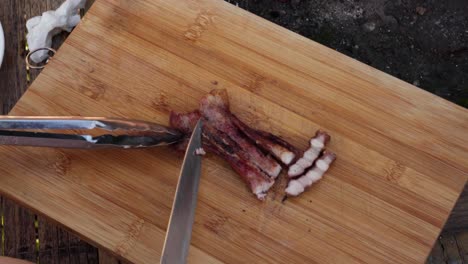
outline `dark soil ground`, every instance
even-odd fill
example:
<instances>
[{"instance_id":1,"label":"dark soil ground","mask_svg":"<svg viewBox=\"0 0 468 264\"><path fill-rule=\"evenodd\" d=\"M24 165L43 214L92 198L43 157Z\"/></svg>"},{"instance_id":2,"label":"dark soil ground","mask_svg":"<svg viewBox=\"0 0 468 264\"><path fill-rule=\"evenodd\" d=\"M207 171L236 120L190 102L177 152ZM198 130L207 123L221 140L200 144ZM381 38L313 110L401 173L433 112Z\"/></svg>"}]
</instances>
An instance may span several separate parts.
<instances>
[{"instance_id":1,"label":"dark soil ground","mask_svg":"<svg viewBox=\"0 0 468 264\"><path fill-rule=\"evenodd\" d=\"M468 0L307 0L232 0L228 1L289 29L356 59L458 104L468 108Z\"/></svg>"}]
</instances>

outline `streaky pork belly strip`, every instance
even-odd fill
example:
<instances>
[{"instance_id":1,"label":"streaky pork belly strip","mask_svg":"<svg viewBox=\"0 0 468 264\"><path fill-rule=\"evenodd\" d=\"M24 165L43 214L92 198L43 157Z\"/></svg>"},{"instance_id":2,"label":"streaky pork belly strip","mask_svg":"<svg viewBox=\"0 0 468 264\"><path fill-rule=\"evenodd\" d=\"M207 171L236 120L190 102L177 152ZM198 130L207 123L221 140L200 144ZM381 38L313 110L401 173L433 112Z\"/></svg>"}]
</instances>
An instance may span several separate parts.
<instances>
[{"instance_id":1,"label":"streaky pork belly strip","mask_svg":"<svg viewBox=\"0 0 468 264\"><path fill-rule=\"evenodd\" d=\"M247 153L235 142L225 134L215 128L208 123L204 126L203 135L212 146L207 150L214 150L214 153L224 158L249 186L252 192L256 195L258 199L263 200L265 197L267 192L274 183L274 179L270 177L258 168L248 157Z\"/></svg>"},{"instance_id":2,"label":"streaky pork belly strip","mask_svg":"<svg viewBox=\"0 0 468 264\"><path fill-rule=\"evenodd\" d=\"M326 151L319 157L330 138L326 132L319 130L310 141L310 146L299 159L299 151L287 142L271 133L251 128L230 112L226 90L213 90L201 99L199 110L187 113L181 113L171 112L170 119L170 126L186 134L186 139L175 145L176 150L184 151L187 147L190 136L198 120L203 119L202 136L203 149L222 157L238 173L258 199L264 200L268 191L274 183L281 170L281 166L275 159L289 167L288 176L295 179L290 180L285 191L287 196L296 196L303 192L306 188L322 178L324 174L336 158L335 154Z\"/></svg>"},{"instance_id":3,"label":"streaky pork belly strip","mask_svg":"<svg viewBox=\"0 0 468 264\"><path fill-rule=\"evenodd\" d=\"M318 130L315 135L310 141L310 148L304 152L302 157L298 159L295 163L290 166L288 172L288 176L291 178L296 177L303 174L306 169L312 166L314 162L319 156L323 149L330 139L330 137L325 131Z\"/></svg>"},{"instance_id":4,"label":"streaky pork belly strip","mask_svg":"<svg viewBox=\"0 0 468 264\"><path fill-rule=\"evenodd\" d=\"M231 114L231 119L234 124L249 138L265 151L273 155L277 159L281 161L285 165L289 165L294 159L298 153L297 149L285 141L278 137L270 133L263 131L254 129L250 127L243 122L239 119L233 114Z\"/></svg>"},{"instance_id":5,"label":"streaky pork belly strip","mask_svg":"<svg viewBox=\"0 0 468 264\"><path fill-rule=\"evenodd\" d=\"M202 98L200 102L200 113L205 118L218 130L224 133L235 142L239 145L240 149L243 149L251 161L261 170L273 178L277 177L281 171L281 165L271 157L264 154L252 143L243 136L238 128L233 123L231 119L231 114L229 111L229 104L225 90L214 90Z\"/></svg>"},{"instance_id":6,"label":"streaky pork belly strip","mask_svg":"<svg viewBox=\"0 0 468 264\"><path fill-rule=\"evenodd\" d=\"M226 160L230 165L241 177L246 183L254 194L261 200L265 199L266 193L275 181L262 171L249 160L248 156L243 149L225 134L215 128L205 119L202 129L202 137L203 148L207 151L215 154ZM201 116L199 112L195 111L196 112L182 113L171 112L170 119L170 123L171 127L178 129L189 136ZM185 151L188 143L188 137L183 141L174 147L178 150Z\"/></svg>"},{"instance_id":7,"label":"streaky pork belly strip","mask_svg":"<svg viewBox=\"0 0 468 264\"><path fill-rule=\"evenodd\" d=\"M322 156L318 159L313 167L305 174L295 179L290 180L287 187L285 191L287 196L297 196L306 190L305 189L321 179L326 171L327 171L336 158L336 155L333 153L325 151Z\"/></svg>"},{"instance_id":8,"label":"streaky pork belly strip","mask_svg":"<svg viewBox=\"0 0 468 264\"><path fill-rule=\"evenodd\" d=\"M174 145L175 149L180 152L184 152L187 148L189 142L189 138L197 122L201 117L200 112L196 111L185 113L178 113L174 111L171 111L169 121L171 127L179 130L184 133L186 137L178 143ZM204 148L207 142L202 142Z\"/></svg>"}]
</instances>

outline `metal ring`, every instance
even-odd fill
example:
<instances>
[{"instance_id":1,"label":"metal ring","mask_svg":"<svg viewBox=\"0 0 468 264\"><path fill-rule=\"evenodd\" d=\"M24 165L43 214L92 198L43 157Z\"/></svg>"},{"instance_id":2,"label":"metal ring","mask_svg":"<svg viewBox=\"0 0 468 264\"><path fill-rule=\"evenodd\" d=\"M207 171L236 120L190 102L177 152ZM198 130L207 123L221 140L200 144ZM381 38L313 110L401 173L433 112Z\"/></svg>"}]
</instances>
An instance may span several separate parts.
<instances>
[{"instance_id":1,"label":"metal ring","mask_svg":"<svg viewBox=\"0 0 468 264\"><path fill-rule=\"evenodd\" d=\"M31 69L40 69L44 68L46 63L50 60L48 59L47 59L44 65L38 66L30 64L29 59L31 55L38 51L42 50L46 50L53 53L52 57L54 54L55 56L56 51L55 49L46 47L42 47L44 48L39 48L29 52L26 57L25 60L27 67L29 67Z\"/></svg>"}]
</instances>

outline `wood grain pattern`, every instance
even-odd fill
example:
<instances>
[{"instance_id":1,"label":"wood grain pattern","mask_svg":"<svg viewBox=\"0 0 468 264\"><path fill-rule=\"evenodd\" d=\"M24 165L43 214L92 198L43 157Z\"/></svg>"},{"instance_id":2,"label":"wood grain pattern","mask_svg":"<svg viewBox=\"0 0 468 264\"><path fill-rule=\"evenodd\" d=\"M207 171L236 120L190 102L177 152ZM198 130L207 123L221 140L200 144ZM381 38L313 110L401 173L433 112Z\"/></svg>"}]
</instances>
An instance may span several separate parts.
<instances>
[{"instance_id":1,"label":"wood grain pattern","mask_svg":"<svg viewBox=\"0 0 468 264\"><path fill-rule=\"evenodd\" d=\"M65 233L54 223L53 223L44 216L38 215L38 232L39 246L37 254L39 263L46 263L50 264L61 263L69 263L70 256L68 250L65 256L63 255L63 246L59 248L59 236ZM29 10L25 10L28 18L42 14L45 10L54 10L60 6L63 1L59 0L50 0L40 1L30 0L25 2L25 6L29 7ZM68 35L68 33L61 33L54 37L52 46L55 50L61 45ZM40 73L40 70L31 69L29 73L30 82L32 83ZM68 234L66 234L66 238L68 238ZM68 248L68 240L66 246Z\"/></svg>"},{"instance_id":2,"label":"wood grain pattern","mask_svg":"<svg viewBox=\"0 0 468 264\"><path fill-rule=\"evenodd\" d=\"M7 114L12 108L26 89L27 85L25 63L23 59L25 32L25 19L22 18L24 14L25 5L25 1L2 1L0 8L0 19L3 26L5 37L5 52L2 64L0 68L0 109L3 114Z\"/></svg>"},{"instance_id":3,"label":"wood grain pattern","mask_svg":"<svg viewBox=\"0 0 468 264\"><path fill-rule=\"evenodd\" d=\"M60 0L43 0L39 1L27 0L23 1L5 0L0 7L0 17L5 33L7 47L4 61L0 70L0 95L1 113L7 114L32 81L39 75L40 70L31 70L28 78L26 73L24 59L26 55L25 46L25 39L26 31L25 24L27 19L41 14L45 11L57 8L64 1ZM9 201L2 204L4 210L7 214L8 225L5 225L5 246L3 240L0 244L2 248L1 255L32 260L37 260L41 263L69 263L69 259L74 256L69 255L68 233L45 218L39 215L38 237L40 241L40 248L35 249L36 237L34 223L34 213L20 206L16 203ZM98 255L95 248L88 246L87 251L89 261L79 263L96 263ZM62 33L53 38L53 48L58 48L69 33ZM57 241L62 239L64 235L67 241L59 246ZM94 1L88 0L86 11ZM55 256L58 251L59 257Z\"/></svg>"},{"instance_id":4,"label":"wood grain pattern","mask_svg":"<svg viewBox=\"0 0 468 264\"><path fill-rule=\"evenodd\" d=\"M323 181L299 199L291 199L282 205L280 195L272 194L265 203L258 202L249 194L240 180L225 163L215 157L205 158L191 250L189 260L194 263L281 262L293 263L336 262L368 262L423 263L466 181L468 168L467 110L452 104L221 1L126 1L98 0L46 69L11 113L18 114L123 116L167 123L169 109L187 111L196 108L200 97L213 88L227 88L231 99L233 111L249 124L279 134L299 147L305 147L310 136L320 127L329 131L334 138L329 148L339 154L339 159ZM174 152L166 148L130 151L86 151L1 147L0 191L38 210L91 240L129 260L140 263L152 263L159 257L181 160Z\"/></svg>"},{"instance_id":5,"label":"wood grain pattern","mask_svg":"<svg viewBox=\"0 0 468 264\"><path fill-rule=\"evenodd\" d=\"M4 247L4 251L6 256L17 254L19 258L31 261L36 261L35 244L34 214L33 214L28 210L19 206L14 204L10 199L3 199L4 217L4 232L5 236Z\"/></svg>"},{"instance_id":6,"label":"wood grain pattern","mask_svg":"<svg viewBox=\"0 0 468 264\"><path fill-rule=\"evenodd\" d=\"M45 218L39 215L38 220L38 231L39 247L38 258L41 263L48 263L52 264L59 263L58 242L58 227L54 224L50 222Z\"/></svg>"},{"instance_id":7,"label":"wood grain pattern","mask_svg":"<svg viewBox=\"0 0 468 264\"><path fill-rule=\"evenodd\" d=\"M101 250L103 249L99 250L99 264L124 264L127 263L120 260L111 253L105 250Z\"/></svg>"}]
</instances>

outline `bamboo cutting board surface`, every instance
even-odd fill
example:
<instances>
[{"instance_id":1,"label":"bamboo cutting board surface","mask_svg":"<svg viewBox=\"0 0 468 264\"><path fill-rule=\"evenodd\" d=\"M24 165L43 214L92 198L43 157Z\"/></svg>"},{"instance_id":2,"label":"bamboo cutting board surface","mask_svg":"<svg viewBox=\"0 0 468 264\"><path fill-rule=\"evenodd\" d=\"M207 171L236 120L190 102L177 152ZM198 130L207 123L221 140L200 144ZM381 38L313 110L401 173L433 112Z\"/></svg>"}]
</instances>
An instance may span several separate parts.
<instances>
[{"instance_id":1,"label":"bamboo cutting board surface","mask_svg":"<svg viewBox=\"0 0 468 264\"><path fill-rule=\"evenodd\" d=\"M265 202L258 202L224 160L211 156L204 158L199 198L189 258L189 263L423 263L468 177L468 111L464 109L219 0L97 0L81 23L74 31L51 62L12 111L12 115L62 115L109 116L141 119L167 124L170 110L189 111L197 108L199 99L213 88L226 88L230 96L232 111L252 126L278 134L298 147L305 148L318 127L326 130L333 136L329 149L338 154L338 159L322 181L298 198L281 203L281 189L275 188ZM182 158L169 147L140 150L101 150L97 151L0 147L0 191L57 221L84 237L135 263L154 263L159 259Z\"/></svg>"}]
</instances>

